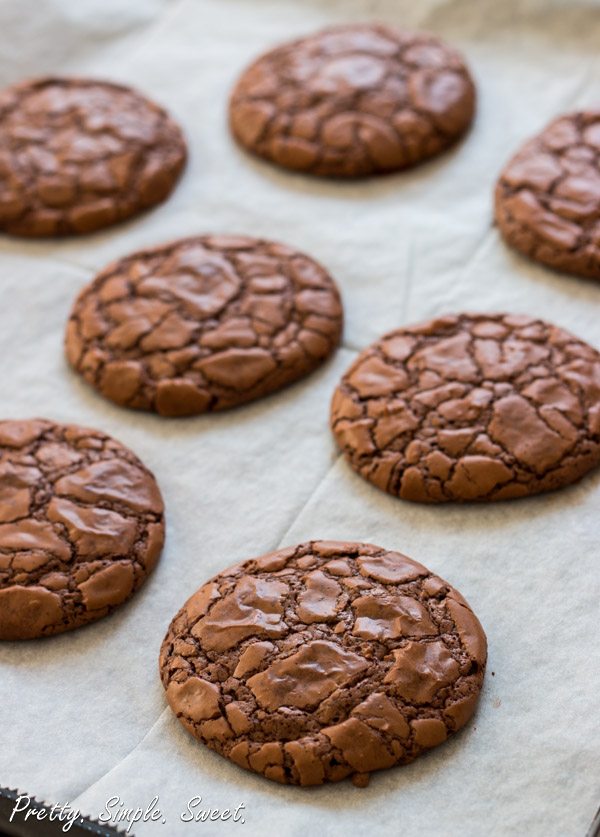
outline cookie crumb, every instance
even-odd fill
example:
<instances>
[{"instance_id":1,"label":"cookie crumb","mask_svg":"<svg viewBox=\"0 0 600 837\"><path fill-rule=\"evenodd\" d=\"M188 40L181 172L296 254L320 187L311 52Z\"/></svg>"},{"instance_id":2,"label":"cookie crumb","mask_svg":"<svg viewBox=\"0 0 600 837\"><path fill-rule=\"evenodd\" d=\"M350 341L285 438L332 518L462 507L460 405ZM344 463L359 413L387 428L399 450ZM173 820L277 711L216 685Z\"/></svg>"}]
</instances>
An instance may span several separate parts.
<instances>
[{"instance_id":1,"label":"cookie crumb","mask_svg":"<svg viewBox=\"0 0 600 837\"><path fill-rule=\"evenodd\" d=\"M369 785L370 779L370 773L355 773L352 777L352 782L356 787L361 788L365 788Z\"/></svg>"}]
</instances>

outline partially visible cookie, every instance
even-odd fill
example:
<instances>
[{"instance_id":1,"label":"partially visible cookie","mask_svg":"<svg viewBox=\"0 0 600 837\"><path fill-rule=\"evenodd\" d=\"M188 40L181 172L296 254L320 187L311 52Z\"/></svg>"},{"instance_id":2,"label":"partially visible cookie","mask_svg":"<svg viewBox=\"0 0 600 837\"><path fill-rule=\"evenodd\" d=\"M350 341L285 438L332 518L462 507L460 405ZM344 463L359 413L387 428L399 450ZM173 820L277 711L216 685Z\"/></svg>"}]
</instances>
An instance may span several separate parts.
<instances>
[{"instance_id":1,"label":"partially visible cookie","mask_svg":"<svg viewBox=\"0 0 600 837\"><path fill-rule=\"evenodd\" d=\"M170 707L191 734L235 764L283 784L318 785L350 777L363 787L372 771L410 762L463 727L474 713L483 681L487 652L485 633L466 601L452 586L404 555L369 544L315 541L271 553L227 569L200 588L174 617L160 651L160 672Z\"/></svg>"},{"instance_id":2,"label":"partially visible cookie","mask_svg":"<svg viewBox=\"0 0 600 837\"><path fill-rule=\"evenodd\" d=\"M336 348L342 328L342 308L336 285L327 272L312 259L291 248L268 241L232 236L198 236L134 254L111 265L81 292L73 308L67 328L66 349L70 364L102 395L120 405L170 416L192 415L227 408L264 396L308 374L322 363Z\"/></svg>"},{"instance_id":3,"label":"partially visible cookie","mask_svg":"<svg viewBox=\"0 0 600 837\"><path fill-rule=\"evenodd\" d=\"M510 161L501 173L495 191L495 215L500 231L509 245L534 260L559 270L585 277L600 279L600 109L572 113L554 120L539 134L527 142Z\"/></svg>"},{"instance_id":4,"label":"partially visible cookie","mask_svg":"<svg viewBox=\"0 0 600 837\"><path fill-rule=\"evenodd\" d=\"M0 640L30 639L64 632L104 617L129 598L141 586L159 558L164 538L163 502L153 476L132 452L104 433L72 425L62 425L43 420L0 421Z\"/></svg>"},{"instance_id":5,"label":"partially visible cookie","mask_svg":"<svg viewBox=\"0 0 600 837\"><path fill-rule=\"evenodd\" d=\"M48 77L17 84L0 92L0 229L14 235L37 237L88 233L121 221L165 200L175 185L186 160L186 145L180 129L164 110L134 90L121 85L89 79Z\"/></svg>"},{"instance_id":6,"label":"partially visible cookie","mask_svg":"<svg viewBox=\"0 0 600 837\"><path fill-rule=\"evenodd\" d=\"M564 330L533 317L512 315L463 314L393 331L362 352L346 373L333 396L330 427L354 470L373 484L395 496L419 502L490 501L528 496L572 484L600 462L600 353Z\"/></svg>"},{"instance_id":7,"label":"partially visible cookie","mask_svg":"<svg viewBox=\"0 0 600 837\"><path fill-rule=\"evenodd\" d=\"M230 100L230 126L237 141L249 151L283 167L322 176L351 178L384 173L412 166L444 151L466 132L474 116L475 86L460 54L436 37L425 33L408 33L378 24L362 23L331 28L281 46L258 58L240 77Z\"/></svg>"}]
</instances>

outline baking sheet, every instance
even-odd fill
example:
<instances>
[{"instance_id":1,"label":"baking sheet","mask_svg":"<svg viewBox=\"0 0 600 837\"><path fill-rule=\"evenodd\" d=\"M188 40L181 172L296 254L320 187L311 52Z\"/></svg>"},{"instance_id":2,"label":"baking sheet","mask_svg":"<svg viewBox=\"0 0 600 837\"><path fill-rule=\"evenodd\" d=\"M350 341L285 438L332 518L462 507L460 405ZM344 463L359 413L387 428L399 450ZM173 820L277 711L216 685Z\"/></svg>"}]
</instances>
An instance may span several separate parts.
<instances>
[{"instance_id":1,"label":"baking sheet","mask_svg":"<svg viewBox=\"0 0 600 837\"><path fill-rule=\"evenodd\" d=\"M4 0L0 5L0 82L42 72L95 74L136 85L170 109L186 129L192 159L181 183L167 205L107 233L55 243L1 239L0 417L40 415L100 427L132 447L156 474L167 502L168 540L159 568L133 601L104 622L51 640L0 645L0 781L98 816L116 795L113 814L148 805L157 794L160 818L133 826L136 835L246 834L399 835L403 837L479 837L483 835L583 836L600 802L600 571L598 563L600 473L558 494L488 507L424 507L396 501L361 480L340 460L328 429L328 404L335 382L359 350L387 329L459 309L518 311L546 317L600 347L600 285L551 273L507 252L491 223L491 193L497 172L518 143L563 110L599 103L600 95L600 6L597 2L510 0L173 0ZM487 681L475 721L459 736L408 767L376 774L365 791L348 783L309 790L277 786L231 765L192 740L167 708L157 673L157 652L168 623L187 596L212 574L238 560L309 538L368 540L407 553L454 583L469 600L487 631L490 649ZM245 233L275 238L308 251L328 267L341 286L346 310L345 341L332 362L307 380L273 397L227 414L184 420L166 420L125 411L105 403L68 371L62 356L62 331L73 295L108 260L176 236L208 231ZM373 17L399 25L432 29L461 47L473 69L481 96L475 127L457 150L413 172L357 184L321 182L282 172L248 158L234 146L226 130L226 96L240 69L262 49L325 24ZM189 800L200 795L199 809L239 809L237 821L183 822Z\"/></svg>"}]
</instances>

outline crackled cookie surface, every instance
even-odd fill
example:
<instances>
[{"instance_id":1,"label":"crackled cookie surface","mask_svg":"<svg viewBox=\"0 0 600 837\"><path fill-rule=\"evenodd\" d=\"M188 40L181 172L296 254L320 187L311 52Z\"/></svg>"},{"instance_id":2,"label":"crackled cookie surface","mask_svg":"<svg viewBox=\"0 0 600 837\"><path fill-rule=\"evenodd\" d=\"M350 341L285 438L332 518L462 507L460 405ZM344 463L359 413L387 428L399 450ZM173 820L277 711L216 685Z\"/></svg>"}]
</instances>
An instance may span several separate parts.
<instances>
[{"instance_id":1,"label":"crackled cookie surface","mask_svg":"<svg viewBox=\"0 0 600 837\"><path fill-rule=\"evenodd\" d=\"M164 539L163 502L154 478L131 451L99 431L41 420L0 421L0 639L29 639L63 632L99 619L128 599L141 585L158 560Z\"/></svg>"},{"instance_id":2,"label":"crackled cookie surface","mask_svg":"<svg viewBox=\"0 0 600 837\"><path fill-rule=\"evenodd\" d=\"M437 745L466 724L474 712L483 681L486 659L486 639L480 624L459 592L420 564L399 553L368 544L315 541L248 560L217 575L194 594L174 618L161 649L160 668L168 702L183 725L203 743L240 766L282 783L316 785L352 777L356 784L364 785L371 771L410 762L425 750Z\"/></svg>"},{"instance_id":3,"label":"crackled cookie surface","mask_svg":"<svg viewBox=\"0 0 600 837\"><path fill-rule=\"evenodd\" d=\"M600 110L576 112L556 119L538 135L526 143L503 170L497 183L495 201L497 223L507 243L527 256L553 268L586 277L600 279Z\"/></svg>"},{"instance_id":4,"label":"crackled cookie surface","mask_svg":"<svg viewBox=\"0 0 600 837\"><path fill-rule=\"evenodd\" d=\"M389 493L408 500L426 502L502 500L535 494L571 484L600 462L600 353L564 330L527 316L475 314L443 317L421 325L392 332L361 353L344 376L333 397L331 412L332 431L353 468L362 476Z\"/></svg>"},{"instance_id":5,"label":"crackled cookie surface","mask_svg":"<svg viewBox=\"0 0 600 837\"><path fill-rule=\"evenodd\" d=\"M181 240L153 250L137 253L109 266L78 296L67 327L66 348L69 361L97 391L118 404L170 416L189 415L231 407L267 394L311 372L326 359L338 344L342 325L342 309L335 283L322 267L308 257L286 246L256 239L227 236L205 236Z\"/></svg>"},{"instance_id":6,"label":"crackled cookie surface","mask_svg":"<svg viewBox=\"0 0 600 837\"><path fill-rule=\"evenodd\" d=\"M475 88L461 55L431 34L402 32L382 25L358 24L332 28L278 47L255 61L243 74L235 87L230 104L230 123L234 136L245 149L284 167L323 176L344 177L365 176L409 167L437 154L451 145L468 129L474 114Z\"/></svg>"},{"instance_id":7,"label":"crackled cookie surface","mask_svg":"<svg viewBox=\"0 0 600 837\"><path fill-rule=\"evenodd\" d=\"M94 80L48 77L18 84L0 92L0 229L19 236L56 236L88 233L120 221L163 201L176 183L186 158L186 147L181 131L164 110L138 93L124 86Z\"/></svg>"}]
</instances>

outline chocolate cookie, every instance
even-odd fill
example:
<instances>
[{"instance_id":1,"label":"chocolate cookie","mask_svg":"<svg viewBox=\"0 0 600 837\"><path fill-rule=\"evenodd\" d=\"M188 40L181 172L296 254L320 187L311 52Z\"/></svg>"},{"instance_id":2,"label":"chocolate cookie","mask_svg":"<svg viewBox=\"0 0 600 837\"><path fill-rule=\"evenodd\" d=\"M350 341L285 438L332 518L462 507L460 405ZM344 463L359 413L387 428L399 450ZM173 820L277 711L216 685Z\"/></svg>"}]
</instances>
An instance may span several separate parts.
<instances>
[{"instance_id":1,"label":"chocolate cookie","mask_svg":"<svg viewBox=\"0 0 600 837\"><path fill-rule=\"evenodd\" d=\"M69 361L97 391L117 404L170 416L183 416L227 408L264 396L311 372L329 356L339 341L342 324L342 309L335 283L322 267L308 257L283 245L244 237L208 236L186 239L132 255L109 266L78 296L67 327L66 348Z\"/></svg>"},{"instance_id":2,"label":"chocolate cookie","mask_svg":"<svg viewBox=\"0 0 600 837\"><path fill-rule=\"evenodd\" d=\"M140 587L160 556L164 537L163 502L154 478L134 454L118 442L99 431L42 420L0 421L0 640L29 639L64 632L106 616L126 600Z\"/></svg>"},{"instance_id":3,"label":"chocolate cookie","mask_svg":"<svg viewBox=\"0 0 600 837\"><path fill-rule=\"evenodd\" d=\"M543 131L524 145L503 170L496 187L495 204L496 221L507 243L530 258L553 268L581 276L600 279L600 110L576 112L556 119Z\"/></svg>"},{"instance_id":4,"label":"chocolate cookie","mask_svg":"<svg viewBox=\"0 0 600 837\"><path fill-rule=\"evenodd\" d=\"M111 225L163 201L173 189L186 160L186 147L181 131L164 110L136 92L124 86L93 80L51 77L25 82L0 92L0 229L19 236L56 236L87 233Z\"/></svg>"},{"instance_id":5,"label":"chocolate cookie","mask_svg":"<svg viewBox=\"0 0 600 837\"><path fill-rule=\"evenodd\" d=\"M287 168L329 177L360 177L406 168L442 152L464 134L474 117L475 87L461 56L432 34L400 32L387 26L363 23L331 28L272 50L253 63L241 76L230 101L230 123L233 134L240 144L255 154Z\"/></svg>"},{"instance_id":6,"label":"chocolate cookie","mask_svg":"<svg viewBox=\"0 0 600 837\"><path fill-rule=\"evenodd\" d=\"M421 502L490 501L527 496L560 488L574 482L600 462L600 354L582 341L559 328L527 316L468 314L438 318L428 323L391 332L360 354L343 378L334 395L330 421L336 439L355 470L378 487L400 498Z\"/></svg>"},{"instance_id":7,"label":"chocolate cookie","mask_svg":"<svg viewBox=\"0 0 600 837\"><path fill-rule=\"evenodd\" d=\"M237 764L281 783L316 785L353 776L356 784L364 785L371 771L409 762L463 727L473 714L483 682L486 659L486 639L479 622L459 593L420 564L401 554L367 544L315 541L271 553L227 569L200 588L176 615L161 648L160 669L169 704L184 726L206 745Z\"/></svg>"}]
</instances>

